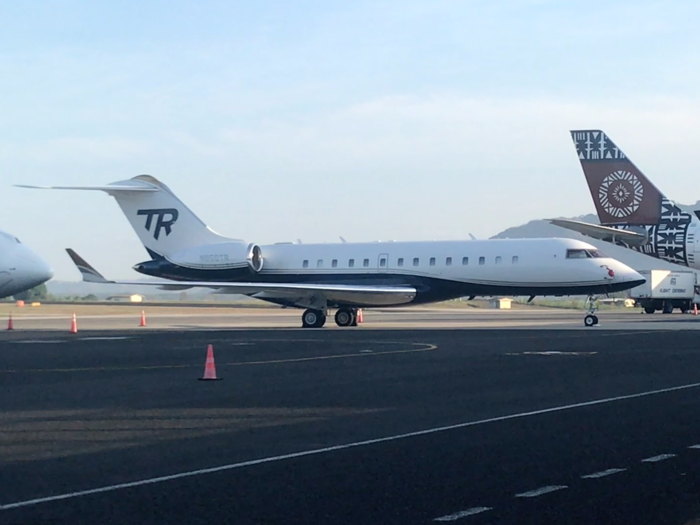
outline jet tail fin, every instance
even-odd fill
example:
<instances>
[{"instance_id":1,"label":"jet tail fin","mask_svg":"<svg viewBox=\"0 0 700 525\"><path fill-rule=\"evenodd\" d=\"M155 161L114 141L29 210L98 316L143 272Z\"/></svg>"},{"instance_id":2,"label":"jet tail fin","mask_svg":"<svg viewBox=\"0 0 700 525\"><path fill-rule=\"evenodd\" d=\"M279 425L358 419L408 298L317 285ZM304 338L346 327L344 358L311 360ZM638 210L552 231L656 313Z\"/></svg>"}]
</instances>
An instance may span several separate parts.
<instances>
[{"instance_id":1,"label":"jet tail fin","mask_svg":"<svg viewBox=\"0 0 700 525\"><path fill-rule=\"evenodd\" d=\"M645 175L641 172L615 143L602 130L573 130L571 135L600 220L601 225L653 225L659 222L662 211L662 201L666 198Z\"/></svg>"},{"instance_id":2,"label":"jet tail fin","mask_svg":"<svg viewBox=\"0 0 700 525\"><path fill-rule=\"evenodd\" d=\"M237 240L224 237L216 233L203 222L164 184L154 177L147 175L140 175L130 179L103 186L54 186L48 187L23 185L19 187L39 189L84 190L103 191L114 197L152 258L161 258L192 247L207 244L215 244Z\"/></svg>"}]
</instances>

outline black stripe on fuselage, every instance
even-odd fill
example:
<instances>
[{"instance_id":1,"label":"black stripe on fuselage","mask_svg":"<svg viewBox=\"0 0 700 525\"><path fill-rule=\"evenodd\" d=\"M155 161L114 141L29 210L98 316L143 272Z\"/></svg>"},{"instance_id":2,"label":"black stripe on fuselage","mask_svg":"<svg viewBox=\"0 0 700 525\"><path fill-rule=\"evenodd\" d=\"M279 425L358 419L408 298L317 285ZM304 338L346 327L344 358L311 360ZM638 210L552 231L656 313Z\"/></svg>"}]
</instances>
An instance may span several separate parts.
<instances>
[{"instance_id":1,"label":"black stripe on fuselage","mask_svg":"<svg viewBox=\"0 0 700 525\"><path fill-rule=\"evenodd\" d=\"M604 284L595 286L571 285L555 287L538 285L518 286L506 284L488 284L463 282L433 277L385 272L349 274L338 273L332 274L306 273L256 273L249 268L200 270L182 267L163 259L138 264L133 269L147 275L179 281L245 282L273 284L277 283L394 286L410 286L415 288L417 292L413 304L429 303L469 296L483 296L502 295L506 296L553 295L578 295L611 293L624 290L644 282Z\"/></svg>"}]
</instances>

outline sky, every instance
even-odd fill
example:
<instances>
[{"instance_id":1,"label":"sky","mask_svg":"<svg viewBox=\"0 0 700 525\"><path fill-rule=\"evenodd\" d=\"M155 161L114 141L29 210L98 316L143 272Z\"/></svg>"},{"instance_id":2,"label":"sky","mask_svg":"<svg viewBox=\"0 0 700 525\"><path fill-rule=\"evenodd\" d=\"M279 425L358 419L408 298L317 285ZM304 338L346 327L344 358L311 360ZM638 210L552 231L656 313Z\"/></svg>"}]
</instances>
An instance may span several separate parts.
<instances>
[{"instance_id":1,"label":"sky","mask_svg":"<svg viewBox=\"0 0 700 525\"><path fill-rule=\"evenodd\" d=\"M687 204L700 199L696 175L700 154L700 35L696 30L700 4L694 1L400 0L309 1L37 0L30 2L0 1L0 229L13 233L53 265L56 280L80 280L63 248L71 247L109 278L137 278L130 266L149 257L113 199L104 193L43 191L14 188L13 184L64 185L101 185L147 173L165 182L198 216L219 233L261 244L283 241L337 242L340 235L351 241L485 238L533 219L591 213L594 208L569 135L570 129L603 129L668 197Z\"/></svg>"}]
</instances>

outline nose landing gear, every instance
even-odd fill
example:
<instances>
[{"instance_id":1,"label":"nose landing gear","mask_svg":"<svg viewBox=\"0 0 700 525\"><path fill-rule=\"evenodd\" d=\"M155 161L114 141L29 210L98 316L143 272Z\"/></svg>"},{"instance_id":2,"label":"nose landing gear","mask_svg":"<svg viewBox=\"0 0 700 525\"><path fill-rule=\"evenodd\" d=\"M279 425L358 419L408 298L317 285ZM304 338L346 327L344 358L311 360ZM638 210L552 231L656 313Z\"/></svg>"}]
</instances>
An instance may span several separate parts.
<instances>
[{"instance_id":1,"label":"nose landing gear","mask_svg":"<svg viewBox=\"0 0 700 525\"><path fill-rule=\"evenodd\" d=\"M598 311L597 301L597 297L589 294L587 301L588 305L588 312L584 318L584 326L591 327L597 325L599 321L598 316L594 314Z\"/></svg>"}]
</instances>

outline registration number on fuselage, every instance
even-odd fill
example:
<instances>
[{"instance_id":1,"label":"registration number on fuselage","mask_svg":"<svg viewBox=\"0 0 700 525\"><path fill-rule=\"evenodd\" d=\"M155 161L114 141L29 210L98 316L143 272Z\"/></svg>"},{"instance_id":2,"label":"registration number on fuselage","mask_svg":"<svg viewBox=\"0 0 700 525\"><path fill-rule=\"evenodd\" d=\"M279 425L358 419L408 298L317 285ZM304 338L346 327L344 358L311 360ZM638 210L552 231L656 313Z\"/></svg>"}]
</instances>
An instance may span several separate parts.
<instances>
[{"instance_id":1,"label":"registration number on fuselage","mask_svg":"<svg viewBox=\"0 0 700 525\"><path fill-rule=\"evenodd\" d=\"M200 262L205 263L215 263L228 262L229 258L228 254L204 254L200 256Z\"/></svg>"}]
</instances>

